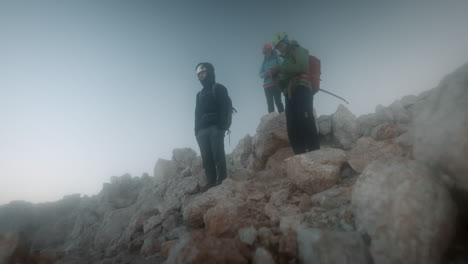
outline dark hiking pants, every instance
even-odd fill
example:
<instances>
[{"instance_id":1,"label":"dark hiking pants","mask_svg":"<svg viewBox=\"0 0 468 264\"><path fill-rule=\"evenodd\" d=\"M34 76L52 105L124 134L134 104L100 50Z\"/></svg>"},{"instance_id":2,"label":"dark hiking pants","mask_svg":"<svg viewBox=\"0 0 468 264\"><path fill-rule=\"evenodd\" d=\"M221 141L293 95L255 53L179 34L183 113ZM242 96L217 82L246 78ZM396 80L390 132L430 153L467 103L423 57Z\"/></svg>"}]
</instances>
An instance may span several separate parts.
<instances>
[{"instance_id":1,"label":"dark hiking pants","mask_svg":"<svg viewBox=\"0 0 468 264\"><path fill-rule=\"evenodd\" d=\"M275 102L278 112L284 112L284 108L281 97L281 92L277 86L271 86L273 87L264 88L267 101L268 109L268 113L274 112L274 102Z\"/></svg>"},{"instance_id":2,"label":"dark hiking pants","mask_svg":"<svg viewBox=\"0 0 468 264\"><path fill-rule=\"evenodd\" d=\"M320 147L319 139L315 123L315 119L313 113L313 94L309 87L302 86L297 86L293 91L291 98L285 97L286 105L286 116L288 136L290 141L291 146L295 154L299 154L319 149Z\"/></svg>"},{"instance_id":3,"label":"dark hiking pants","mask_svg":"<svg viewBox=\"0 0 468 264\"><path fill-rule=\"evenodd\" d=\"M224 145L224 141L225 131L217 128L217 126L210 126L210 127L199 130L196 136L197 141L199 146L208 185L207 184L208 188L212 187L219 184L226 178L227 174L225 154Z\"/></svg>"}]
</instances>

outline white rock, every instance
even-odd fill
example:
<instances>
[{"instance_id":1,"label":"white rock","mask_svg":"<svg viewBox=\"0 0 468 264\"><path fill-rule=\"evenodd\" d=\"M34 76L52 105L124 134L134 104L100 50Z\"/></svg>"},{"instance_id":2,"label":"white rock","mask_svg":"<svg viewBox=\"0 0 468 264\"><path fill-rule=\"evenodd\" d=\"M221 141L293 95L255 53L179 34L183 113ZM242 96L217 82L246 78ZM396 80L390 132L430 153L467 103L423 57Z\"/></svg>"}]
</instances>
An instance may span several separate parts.
<instances>
[{"instance_id":1,"label":"white rock","mask_svg":"<svg viewBox=\"0 0 468 264\"><path fill-rule=\"evenodd\" d=\"M432 166L438 166L453 177L457 183L457 187L468 191L468 91L468 64L466 64L455 72L448 76L440 83L438 87L426 95L415 115L414 130L414 150L416 158L425 162Z\"/></svg>"},{"instance_id":2,"label":"white rock","mask_svg":"<svg viewBox=\"0 0 468 264\"><path fill-rule=\"evenodd\" d=\"M367 232L371 238L371 252L375 263L440 263L443 254L451 242L454 229L456 209L449 193L445 187L427 167L415 161L393 158L394 159L378 160L368 165L356 182L352 197L352 203L355 208L356 223L361 232Z\"/></svg>"},{"instance_id":3,"label":"white rock","mask_svg":"<svg viewBox=\"0 0 468 264\"><path fill-rule=\"evenodd\" d=\"M295 186L307 193L312 194L323 191L333 186L338 180L341 167L346 162L347 158L345 152L339 149L327 148L322 148L322 149L295 156L290 158L285 161L286 165L286 173L288 177Z\"/></svg>"},{"instance_id":4,"label":"white rock","mask_svg":"<svg viewBox=\"0 0 468 264\"><path fill-rule=\"evenodd\" d=\"M272 256L269 251L263 248L257 248L254 255L253 260L253 264L275 264L275 262Z\"/></svg>"},{"instance_id":5,"label":"white rock","mask_svg":"<svg viewBox=\"0 0 468 264\"><path fill-rule=\"evenodd\" d=\"M297 230L298 250L300 263L315 263L338 264L363 264L372 263L368 250L359 233L353 232L344 232L328 231L317 229L298 228Z\"/></svg>"},{"instance_id":6,"label":"white rock","mask_svg":"<svg viewBox=\"0 0 468 264\"><path fill-rule=\"evenodd\" d=\"M238 232L239 240L249 245L253 245L254 241L255 242L257 235L257 231L255 227L253 226L248 226L250 227L241 228Z\"/></svg>"},{"instance_id":7,"label":"white rock","mask_svg":"<svg viewBox=\"0 0 468 264\"><path fill-rule=\"evenodd\" d=\"M334 139L339 146L345 149L349 149L359 136L360 132L358 123L356 118L344 105L340 105L337 110L332 117L332 131Z\"/></svg>"}]
</instances>

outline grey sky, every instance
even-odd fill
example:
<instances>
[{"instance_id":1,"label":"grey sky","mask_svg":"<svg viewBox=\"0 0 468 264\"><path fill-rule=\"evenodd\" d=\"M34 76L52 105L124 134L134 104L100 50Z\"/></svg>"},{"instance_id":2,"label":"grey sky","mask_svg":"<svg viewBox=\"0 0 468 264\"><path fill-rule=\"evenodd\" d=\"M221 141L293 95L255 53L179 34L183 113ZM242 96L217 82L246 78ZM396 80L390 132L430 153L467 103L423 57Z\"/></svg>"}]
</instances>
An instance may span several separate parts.
<instances>
[{"instance_id":1,"label":"grey sky","mask_svg":"<svg viewBox=\"0 0 468 264\"><path fill-rule=\"evenodd\" d=\"M173 147L190 147L198 151L193 131L195 94L201 87L193 71L197 62L208 61L214 64L218 82L226 86L239 113L234 116L230 146L226 139L226 147L229 152L246 133L253 134L261 116L267 112L261 79L257 75L262 59L261 46L270 40L275 32L284 31L322 60L322 87L349 99L348 108L357 115L372 112L377 104L387 105L404 95L418 93L436 86L442 77L468 60L467 1L432 2L428 1L345 1L328 4L309 1L224 1L16 1L0 1L0 140L0 204L17 199L39 202L60 199L63 195L72 193L95 194L110 177L128 172L137 177L146 171L151 174L157 157L170 158ZM332 114L341 102L327 95L317 94L314 103L318 114Z\"/></svg>"}]
</instances>

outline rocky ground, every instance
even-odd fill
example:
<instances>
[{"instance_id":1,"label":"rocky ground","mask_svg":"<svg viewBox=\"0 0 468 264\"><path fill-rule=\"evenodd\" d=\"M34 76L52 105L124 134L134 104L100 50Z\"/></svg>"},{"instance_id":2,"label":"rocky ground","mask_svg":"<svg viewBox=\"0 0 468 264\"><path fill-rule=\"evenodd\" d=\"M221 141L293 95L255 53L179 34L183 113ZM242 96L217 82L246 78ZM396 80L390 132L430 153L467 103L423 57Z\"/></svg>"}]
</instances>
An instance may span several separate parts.
<instances>
[{"instance_id":1,"label":"rocky ground","mask_svg":"<svg viewBox=\"0 0 468 264\"><path fill-rule=\"evenodd\" d=\"M72 195L53 203L37 204L14 202L0 207L0 263L272 263L468 263L468 126L468 64L442 80L438 87L416 96L407 96L386 107L378 106L375 113L357 117L341 105L333 115L317 117L322 145L321 150L294 156L287 140L284 115L272 113L263 117L254 136L246 135L228 157L229 177L220 185L207 190L200 157L191 149L175 149L171 160L157 160L153 175L113 177L95 197Z\"/></svg>"}]
</instances>

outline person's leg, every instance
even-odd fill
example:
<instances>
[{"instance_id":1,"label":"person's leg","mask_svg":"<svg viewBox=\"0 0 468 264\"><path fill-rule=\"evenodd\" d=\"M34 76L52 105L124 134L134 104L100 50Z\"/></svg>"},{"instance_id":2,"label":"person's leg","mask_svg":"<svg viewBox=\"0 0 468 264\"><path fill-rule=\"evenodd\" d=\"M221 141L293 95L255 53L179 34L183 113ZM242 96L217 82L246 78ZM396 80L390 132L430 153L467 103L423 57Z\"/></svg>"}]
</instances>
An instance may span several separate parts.
<instances>
[{"instance_id":1,"label":"person's leg","mask_svg":"<svg viewBox=\"0 0 468 264\"><path fill-rule=\"evenodd\" d=\"M225 154L224 145L224 141L225 131L221 130L214 126L210 128L211 130L211 151L213 154L213 159L216 166L216 171L217 177L215 185L221 184L223 180L227 177L227 171Z\"/></svg>"},{"instance_id":2,"label":"person's leg","mask_svg":"<svg viewBox=\"0 0 468 264\"><path fill-rule=\"evenodd\" d=\"M320 141L316 125L315 118L313 114L313 101L314 97L312 93L311 92L309 103L310 101L308 108L310 112L310 120L308 121L309 127L308 129L307 144L308 151L312 151L320 149Z\"/></svg>"},{"instance_id":3,"label":"person's leg","mask_svg":"<svg viewBox=\"0 0 468 264\"><path fill-rule=\"evenodd\" d=\"M310 89L304 86L297 86L293 91L291 99L291 103L293 107L294 111L293 116L295 131L295 145L293 149L296 154L301 154L307 152L307 142L308 124L308 120L310 120L308 109L308 103L309 99L307 91Z\"/></svg>"},{"instance_id":4,"label":"person's leg","mask_svg":"<svg viewBox=\"0 0 468 264\"><path fill-rule=\"evenodd\" d=\"M268 109L268 113L274 112L273 97L273 95L271 87L267 88L264 88L266 98L267 102Z\"/></svg>"},{"instance_id":5,"label":"person's leg","mask_svg":"<svg viewBox=\"0 0 468 264\"><path fill-rule=\"evenodd\" d=\"M280 113L284 112L284 108L281 97L281 92L278 86L274 86L273 88L272 86L273 91L273 95L275 102L277 108L279 113Z\"/></svg>"},{"instance_id":6,"label":"person's leg","mask_svg":"<svg viewBox=\"0 0 468 264\"><path fill-rule=\"evenodd\" d=\"M297 136L297 131L295 117L296 119L295 113L294 104L292 100L294 98L288 98L288 96L285 96L286 112L285 110L286 119L287 131L290 144L295 154L299 154L300 150L298 149Z\"/></svg>"},{"instance_id":7,"label":"person's leg","mask_svg":"<svg viewBox=\"0 0 468 264\"><path fill-rule=\"evenodd\" d=\"M210 131L208 127L197 132L196 138L199 146L204 168L207 181L207 187L210 188L214 186L216 181L216 169L211 149Z\"/></svg>"}]
</instances>

